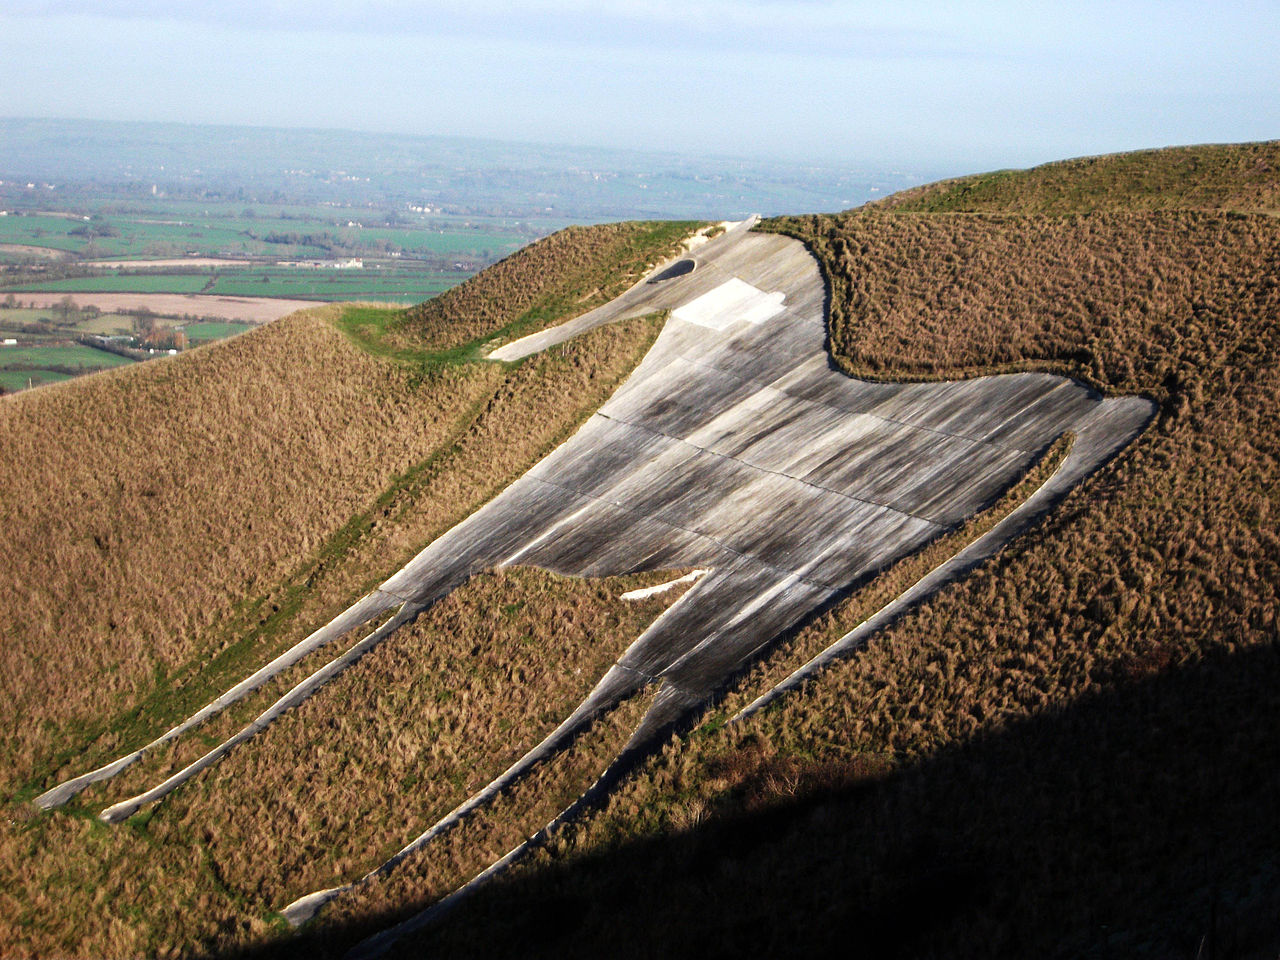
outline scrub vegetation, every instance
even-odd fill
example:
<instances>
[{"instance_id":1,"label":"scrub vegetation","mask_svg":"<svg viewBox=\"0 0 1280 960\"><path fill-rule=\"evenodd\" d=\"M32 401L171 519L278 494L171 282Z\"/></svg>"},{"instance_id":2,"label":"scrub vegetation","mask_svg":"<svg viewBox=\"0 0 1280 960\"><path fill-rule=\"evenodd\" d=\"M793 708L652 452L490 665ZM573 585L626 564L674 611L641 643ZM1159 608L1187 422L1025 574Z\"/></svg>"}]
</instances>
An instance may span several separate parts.
<instances>
[{"instance_id":1,"label":"scrub vegetation","mask_svg":"<svg viewBox=\"0 0 1280 960\"><path fill-rule=\"evenodd\" d=\"M469 281L410 310L393 338L398 343L422 344L434 349L454 348L471 340L485 339L490 347L518 338L549 324L554 317L579 314L608 302L639 280L652 266L676 253L680 243L702 225L696 222L631 222L585 227L571 227L536 242Z\"/></svg>"},{"instance_id":2,"label":"scrub vegetation","mask_svg":"<svg viewBox=\"0 0 1280 960\"><path fill-rule=\"evenodd\" d=\"M604 401L647 350L661 326L657 316L598 329L518 365L469 362L421 348L386 358L363 351L344 331L349 317L391 325L400 312L357 306L318 308L167 360L123 368L0 400L4 541L1 569L6 625L0 684L6 708L0 782L7 817L0 838L6 902L0 935L6 954L108 956L190 952L214 935L220 945L269 927L280 879L237 872L249 851L233 843L212 854L208 839L183 829L162 833L178 796L119 831L99 826L93 815L124 786L164 772L225 730L248 722L280 689L262 690L180 744L145 761L119 783L88 790L70 806L49 816L35 813L29 799L62 776L88 768L148 741L339 611L529 468ZM542 712L523 722L499 709L500 728L489 729L483 710L509 701L540 647L471 654L479 633L456 668L479 678L453 687L456 746L494 759L547 719ZM597 648L570 651L560 681L541 680L535 691L576 701L601 656L612 656L654 604L625 610L606 596L629 587L575 583L539 589L562 600L505 600L503 617L525 605L569 644L563 605L604 617ZM342 719L356 728L342 747L314 746L343 767L386 746L344 709ZM359 816L311 784L297 829ZM457 803L466 780L448 776L424 795L428 812ZM374 853L409 837L362 834ZM332 850L314 866L321 873L349 863ZM415 773L404 767L397 784L432 774L425 754ZM571 304L587 292L549 287ZM222 772L192 790L218 790ZM474 628L487 635L492 627L483 616ZM518 573L498 581L515 591Z\"/></svg>"},{"instance_id":3,"label":"scrub vegetation","mask_svg":"<svg viewBox=\"0 0 1280 960\"><path fill-rule=\"evenodd\" d=\"M1276 703L1280 544L1276 529L1280 377L1280 223L1266 213L1100 209L1129 207L1133 157L1085 163L1079 203L1043 171L1001 176L1011 212L988 200L981 214L873 211L772 221L768 227L802 238L820 259L832 290L832 352L847 371L887 378L937 378L1029 368L1071 373L1110 393L1144 393L1160 401L1158 420L1128 452L1076 490L1040 528L873 639L865 649L764 713L726 727L727 716L865 615L856 598L806 629L748 676L701 728L647 763L592 817L430 933L404 943L400 954L589 957L607 942L614 956L745 954L815 955L861 949L867 956L1267 956L1280 944L1280 840L1271 800L1280 788ZM1234 162L1274 148L1266 145L1211 151L1147 154L1176 207L1253 197L1255 165ZM936 210L964 209L964 184L923 192Z\"/></svg>"},{"instance_id":4,"label":"scrub vegetation","mask_svg":"<svg viewBox=\"0 0 1280 960\"><path fill-rule=\"evenodd\" d=\"M1072 159L1051 163L1028 170L1006 170L952 179L902 191L871 205L876 210L901 212L979 212L1032 214L1062 214L1115 210L1138 211L1169 210L1280 211L1280 140L1253 143L1178 147Z\"/></svg>"},{"instance_id":5,"label":"scrub vegetation","mask_svg":"<svg viewBox=\"0 0 1280 960\"><path fill-rule=\"evenodd\" d=\"M556 577L543 571L512 569L476 577L255 740L243 746L212 772L121 827L107 827L91 817L91 806L49 815L14 809L26 822L12 827L2 860L8 902L0 937L10 955L121 957L227 952L280 933L273 912L303 892L352 880L390 855L530 748L578 703L605 668L648 623L681 594L678 589L638 602L619 601L619 593L666 579L659 573L592 581ZM449 853L412 866L392 884L374 884L346 908L379 916L389 897L438 897L468 879L574 800L631 732L643 702L616 710L570 752L445 840Z\"/></svg>"},{"instance_id":6,"label":"scrub vegetation","mask_svg":"<svg viewBox=\"0 0 1280 960\"><path fill-rule=\"evenodd\" d=\"M950 182L846 214L778 219L765 226L803 240L819 259L831 291L831 352L847 373L891 379L952 378L1029 368L1073 375L1108 393L1152 396L1160 413L1141 439L1072 493L1040 527L876 636L860 651L763 713L729 724L731 715L999 518L1054 468L1070 439L1060 440L999 505L878 577L778 646L691 731L639 766L602 805L435 927L400 944L400 956L632 957L850 953L880 957L1271 956L1280 943L1279 704L1277 466L1280 456L1280 221L1274 217L1274 144L1148 152ZM552 236L408 314L366 307L298 318L159 364L128 368L0 401L13 488L74 577L23 540L12 555L30 570L7 585L19 631L4 653L3 692L21 704L7 719L0 940L8 954L338 956L355 941L447 893L558 813L618 751L647 701L627 702L561 756L383 881L335 903L301 934L288 934L271 912L296 895L358 876L484 781L562 716L673 593L630 606L616 599L624 580L576 581L515 569L477 577L306 705L152 810L113 830L92 820L107 791L93 789L64 811L40 815L24 802L71 764L80 770L145 740L370 586L533 462L606 397L652 341L654 319L602 327L513 368L469 362L488 343L605 302L683 232L626 224ZM162 389L181 399L185 365L206 364L227 432L194 420L181 436L217 436L228 474L213 487L168 451L132 486L125 465L196 402L146 405ZM311 472L279 482L268 505L239 490L278 468L273 434L312 430L288 448ZM196 741L153 756L127 783L153 782L200 750ZM74 391L126 391L108 417L59 400ZM50 454L29 438L61 417L88 422ZM250 718L275 691L264 691L208 726L210 740ZM144 504L166 494L152 476L180 488L187 527ZM263 341L276 330L300 339L278 368ZM160 524L147 558L121 559L149 523Z\"/></svg>"}]
</instances>

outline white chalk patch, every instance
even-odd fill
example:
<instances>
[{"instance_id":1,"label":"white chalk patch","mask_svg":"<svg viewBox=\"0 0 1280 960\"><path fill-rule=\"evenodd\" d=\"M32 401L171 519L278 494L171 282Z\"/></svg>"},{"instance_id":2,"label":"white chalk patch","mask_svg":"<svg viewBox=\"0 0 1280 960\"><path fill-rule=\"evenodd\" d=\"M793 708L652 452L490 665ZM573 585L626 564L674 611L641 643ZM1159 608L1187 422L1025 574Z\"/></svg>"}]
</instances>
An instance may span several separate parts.
<instances>
[{"instance_id":1,"label":"white chalk patch","mask_svg":"<svg viewBox=\"0 0 1280 960\"><path fill-rule=\"evenodd\" d=\"M633 601L642 599L665 592L680 584L695 581L710 571L706 569L696 569L690 573L677 579L650 587L637 589L620 594L619 599L626 601Z\"/></svg>"},{"instance_id":2,"label":"white chalk patch","mask_svg":"<svg viewBox=\"0 0 1280 960\"><path fill-rule=\"evenodd\" d=\"M704 245L709 242L712 238L706 234L715 227L704 228L682 242L682 247L685 253ZM717 225L720 229L721 234L722 233L733 227L738 225L738 222L722 221Z\"/></svg>"},{"instance_id":3,"label":"white chalk patch","mask_svg":"<svg viewBox=\"0 0 1280 960\"><path fill-rule=\"evenodd\" d=\"M781 292L766 293L746 282L735 277L672 311L673 319L720 331L737 322L761 323L783 312L785 295Z\"/></svg>"}]
</instances>

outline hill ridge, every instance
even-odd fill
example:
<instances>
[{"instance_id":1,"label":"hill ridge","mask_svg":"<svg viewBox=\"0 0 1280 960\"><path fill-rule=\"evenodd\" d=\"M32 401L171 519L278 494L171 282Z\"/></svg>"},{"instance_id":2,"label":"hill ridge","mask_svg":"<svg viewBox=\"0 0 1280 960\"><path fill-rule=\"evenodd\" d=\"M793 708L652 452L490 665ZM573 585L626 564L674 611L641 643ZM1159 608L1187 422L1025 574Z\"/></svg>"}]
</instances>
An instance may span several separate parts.
<instances>
[{"instance_id":1,"label":"hill ridge","mask_svg":"<svg viewBox=\"0 0 1280 960\"><path fill-rule=\"evenodd\" d=\"M1149 149L1060 160L1025 169L1008 169L957 177L905 190L866 205L863 209L876 212L1077 213L1110 210L1226 210L1280 213L1280 140L1234 144L1210 144Z\"/></svg>"}]
</instances>

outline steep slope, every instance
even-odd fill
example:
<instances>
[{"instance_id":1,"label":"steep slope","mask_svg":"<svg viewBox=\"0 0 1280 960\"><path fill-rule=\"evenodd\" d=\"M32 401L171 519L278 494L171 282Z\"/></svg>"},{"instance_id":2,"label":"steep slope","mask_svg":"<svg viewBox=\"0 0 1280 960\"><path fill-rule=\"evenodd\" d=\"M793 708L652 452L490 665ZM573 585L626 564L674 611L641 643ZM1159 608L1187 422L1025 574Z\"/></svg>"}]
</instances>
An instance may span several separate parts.
<instances>
[{"instance_id":1,"label":"steep slope","mask_svg":"<svg viewBox=\"0 0 1280 960\"><path fill-rule=\"evenodd\" d=\"M645 275L658 258L655 252L669 252L700 225L689 222L629 222L583 227L571 227L536 242L491 267L472 280L408 311L391 338L394 342L429 349L453 348L472 340L498 337L508 340L609 301Z\"/></svg>"},{"instance_id":2,"label":"steep slope","mask_svg":"<svg viewBox=\"0 0 1280 960\"><path fill-rule=\"evenodd\" d=\"M558 832L533 860L423 936L400 943L402 955L626 956L836 952L860 943L874 956L1274 953L1279 836L1269 814L1280 777L1272 692L1280 674L1275 642L1280 541L1275 535L1280 297L1274 278L1280 235L1272 217L1193 211L940 215L875 211L772 222L769 227L803 239L821 262L831 296L830 339L835 365L872 380L957 378L1037 369L1075 376L1110 394L1141 392L1159 402L1159 417L1133 448L1073 492L1039 531L936 596L769 710L731 723L734 714L966 541L942 538L839 603L743 676L708 722L639 769L593 818ZM382 884L366 889L293 939L271 928L271 910L293 886L280 868L315 886L344 881L406 829L466 795L575 702L589 679L666 601L636 612L617 600L622 582L564 583L537 573L509 572L477 579L370 657L370 675L348 674L218 769L112 833L88 819L98 798L44 818L14 804L4 857L11 952L331 954L447 893L566 803L621 746L652 701L624 705L550 766ZM439 531L496 478L488 457L513 478L607 395L656 330L643 320L599 328L533 358L506 377L472 427L361 517L356 563L310 567L307 615L329 614ZM477 349L467 338L510 338L543 321L524 300L450 336L425 308L411 319L359 312L338 321L358 343L405 362L418 353L411 330L442 350L413 369L424 381ZM604 293L582 288L603 272L572 268L540 299L580 313ZM145 786L204 749L201 741L176 746L125 776ZM1234 191L1197 174L1172 189L1189 206ZM454 725L440 703L461 687L464 718L504 712L498 723ZM548 670L540 655L549 615L570 671ZM114 755L136 731L113 729L74 764ZM211 743L253 715L230 713L208 730ZM519 693L526 676L546 692L546 710ZM304 664L265 693L268 701L313 666ZM1057 464L1052 455L1023 481L1034 485ZM1041 206L1076 203L1039 186ZM390 809L373 796L381 787L405 805ZM137 731L164 729L145 709ZM492 657L486 634L512 649ZM533 411L561 411L551 429Z\"/></svg>"},{"instance_id":3,"label":"steep slope","mask_svg":"<svg viewBox=\"0 0 1280 960\"><path fill-rule=\"evenodd\" d=\"M1280 669L1276 648L1280 546L1275 523L1280 440L1280 291L1280 227L1272 216L1177 211L1017 216L875 212L776 221L771 227L804 239L824 264L832 296L831 340L837 362L854 374L933 379L1032 367L1072 374L1113 393L1142 392L1160 401L1158 419L1132 450L1075 492L1037 534L929 602L771 710L723 727L729 716L868 612L856 595L749 674L709 724L634 776L597 816L429 935L434 955L589 956L703 955L716 950L812 955L861 943L876 956L1269 955L1280 943L1274 878L1280 866L1280 835L1269 812L1280 781L1280 746L1270 705ZM1175 196L1218 196L1211 172L1174 186ZM1072 203L1045 189L1044 207Z\"/></svg>"},{"instance_id":4,"label":"steep slope","mask_svg":"<svg viewBox=\"0 0 1280 960\"><path fill-rule=\"evenodd\" d=\"M1280 140L1255 143L1175 147L1057 161L1027 170L1005 170L942 181L898 193L872 205L878 210L901 212L984 212L1065 214L1112 210L1175 210L1280 211Z\"/></svg>"},{"instance_id":5,"label":"steep slope","mask_svg":"<svg viewBox=\"0 0 1280 960\"><path fill-rule=\"evenodd\" d=\"M644 354L660 326L653 317L601 330L518 366L483 363L410 341L385 349L388 336L405 325L396 311L333 307L288 318L253 333L177 357L0 400L0 455L6 535L0 572L6 637L2 675L4 748L1 779L9 817L0 832L6 901L1 941L10 953L151 954L166 942L186 950L217 930L256 930L275 904L259 905L221 887L222 853L190 875L165 877L163 862L192 849L192 835L179 829L153 863L146 847L121 846L106 866L80 849L91 808L75 805L55 818L30 816L29 798L51 785L66 766L88 767L156 736L377 582L428 541L481 505L562 439L606 397ZM493 305L526 326L556 319L558 307L591 297L584 281L616 267L617 250L597 238L631 230L630 271L667 257L686 230L663 226L575 230L567 241L579 270L550 278L532 300ZM101 912L88 906L104 889L135 890L174 890L217 909L146 914L124 898ZM619 625L616 601L590 584L555 587L600 613L609 630ZM473 320L463 308L437 316L437 325L465 349ZM269 684L214 722L242 724L273 697ZM143 777L184 762L177 745L139 765ZM38 907L58 885L89 901L49 912ZM509 734L464 726L459 735L485 744ZM510 684L519 662L505 656L493 669ZM314 667L305 660L282 683Z\"/></svg>"}]
</instances>

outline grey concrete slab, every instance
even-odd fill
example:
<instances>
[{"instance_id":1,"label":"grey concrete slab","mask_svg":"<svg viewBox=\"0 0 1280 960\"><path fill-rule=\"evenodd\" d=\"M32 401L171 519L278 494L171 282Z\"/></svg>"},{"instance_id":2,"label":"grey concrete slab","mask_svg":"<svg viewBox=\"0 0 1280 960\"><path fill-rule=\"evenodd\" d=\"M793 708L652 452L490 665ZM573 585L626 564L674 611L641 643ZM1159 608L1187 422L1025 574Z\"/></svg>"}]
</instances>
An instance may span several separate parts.
<instances>
[{"instance_id":1,"label":"grey concrete slab","mask_svg":"<svg viewBox=\"0 0 1280 960\"><path fill-rule=\"evenodd\" d=\"M750 660L860 581L959 524L998 497L1053 438L1071 430L1076 442L1059 471L1008 519L933 573L825 660L841 656L876 628L1024 531L1075 485L1139 433L1153 412L1150 402L1134 399L1104 401L1080 384L1041 373L939 383L881 384L850 379L834 369L825 351L824 289L816 263L796 241L737 228L690 254L694 268L654 283L640 282L613 302L563 325L499 348L493 358L513 361L597 325L666 309L671 316L651 351L611 399L574 436L477 512L436 540L379 588L376 602L362 601L318 633L356 626L394 605L405 604L396 618L361 641L361 653L481 569L495 565L534 564L565 574L596 576L664 568L707 567L708 573L636 640L588 698L544 743L532 745L522 760L408 845L416 850L575 737L598 714L647 684L659 683L659 696L623 754L630 758L657 744L660 733L691 721ZM192 768L103 813L113 821L168 792L249 738L359 657L337 658ZM300 920L335 891L323 891L290 907L288 916Z\"/></svg>"},{"instance_id":2,"label":"grey concrete slab","mask_svg":"<svg viewBox=\"0 0 1280 960\"><path fill-rule=\"evenodd\" d=\"M1066 384L1063 379L1045 374L1012 374L1003 376L944 383L917 383L904 386L899 393L872 410L873 414L898 422L945 434L960 436L973 440L982 440L1010 421L1019 420L1026 408Z\"/></svg>"},{"instance_id":3,"label":"grey concrete slab","mask_svg":"<svg viewBox=\"0 0 1280 960\"><path fill-rule=\"evenodd\" d=\"M907 592L863 636L984 559L1035 522L1057 499L1143 429L1153 412L1150 402L1104 402L1080 384L1038 373L949 383L875 384L848 379L835 370L823 351L822 286L811 261L772 238L744 236L722 246L714 266L764 291L785 290L786 311L764 324L725 322L714 331L671 322L648 359L600 412L618 424L614 430L593 424L582 436L609 442L548 465L546 477L562 472L574 489L587 489L616 507L697 536L723 552L718 559L696 557L714 569L619 660L620 667L663 681L658 698L625 751L640 751L705 707L718 688L764 649L855 583L948 530L1000 497L1049 443L1068 430L1077 440L1059 472L1010 517ZM543 558L572 565L609 551L614 564L630 551L604 542L633 537L639 523L625 515L596 509L566 522L590 548ZM707 269L687 296L704 296L717 273ZM619 476L616 472L629 442L638 455ZM638 296L625 305L629 311L659 303ZM700 545L686 540L681 556L692 559ZM555 341L551 334L525 348Z\"/></svg>"}]
</instances>

